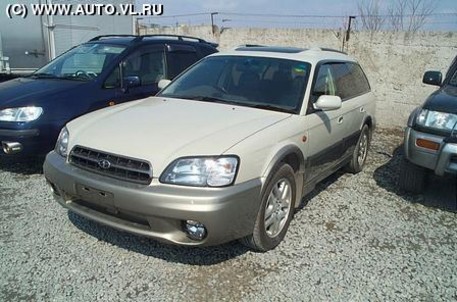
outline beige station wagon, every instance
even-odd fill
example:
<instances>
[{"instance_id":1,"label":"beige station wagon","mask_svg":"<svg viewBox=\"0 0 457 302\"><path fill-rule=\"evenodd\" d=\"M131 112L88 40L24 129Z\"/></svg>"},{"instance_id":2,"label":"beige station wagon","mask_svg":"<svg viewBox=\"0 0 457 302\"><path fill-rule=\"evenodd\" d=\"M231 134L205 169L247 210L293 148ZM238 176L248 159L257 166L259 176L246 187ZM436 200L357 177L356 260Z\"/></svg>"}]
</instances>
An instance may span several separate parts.
<instances>
[{"instance_id":1,"label":"beige station wagon","mask_svg":"<svg viewBox=\"0 0 457 302\"><path fill-rule=\"evenodd\" d=\"M108 226L171 243L192 246L214 245L238 239L254 250L265 251L275 248L284 238L296 208L304 196L321 180L343 167L354 173L361 171L366 160L372 132L375 126L375 100L366 77L357 62L346 54L334 50L317 48L307 49L258 46L244 46L229 52L213 54L195 64L169 84L162 81L161 85L166 86L157 96L96 111L72 121L61 131L55 150L48 154L44 166L45 176L58 202L69 210Z\"/></svg>"}]
</instances>

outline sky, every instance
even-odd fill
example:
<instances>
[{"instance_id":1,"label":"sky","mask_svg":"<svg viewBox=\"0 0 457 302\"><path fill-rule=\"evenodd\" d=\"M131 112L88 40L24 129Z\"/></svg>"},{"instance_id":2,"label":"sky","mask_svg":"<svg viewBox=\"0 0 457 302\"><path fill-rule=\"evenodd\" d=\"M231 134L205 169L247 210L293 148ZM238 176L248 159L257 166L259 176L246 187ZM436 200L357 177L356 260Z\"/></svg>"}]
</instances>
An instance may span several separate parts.
<instances>
[{"instance_id":1,"label":"sky","mask_svg":"<svg viewBox=\"0 0 457 302\"><path fill-rule=\"evenodd\" d=\"M210 23L209 12L220 12L214 16L215 23L220 26L241 26L245 25L255 27L289 27L306 26L315 27L317 23L329 27L334 27L341 23L342 18L325 16L341 16L358 15L357 5L361 0L281 0L277 1L267 0L162 0L154 1L136 0L137 4L147 3L162 4L164 12L163 16L142 20L146 23L157 23L163 25L188 24L193 25L206 24ZM457 31L457 0L418 0L422 1L431 1L435 6L434 14L448 14L446 15L435 15L428 22L427 29L450 30ZM304 18L280 16L254 16L255 14L262 15L292 15L321 16ZM381 0L385 8L390 4L400 0Z\"/></svg>"}]
</instances>

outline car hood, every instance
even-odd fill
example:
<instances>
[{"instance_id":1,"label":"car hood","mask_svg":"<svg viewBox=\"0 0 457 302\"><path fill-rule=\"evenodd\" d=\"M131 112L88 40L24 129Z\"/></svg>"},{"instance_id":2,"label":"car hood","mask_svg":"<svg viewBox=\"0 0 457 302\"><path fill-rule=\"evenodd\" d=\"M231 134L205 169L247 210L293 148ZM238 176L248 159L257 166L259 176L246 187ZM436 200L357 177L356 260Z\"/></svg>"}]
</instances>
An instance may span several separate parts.
<instances>
[{"instance_id":1,"label":"car hood","mask_svg":"<svg viewBox=\"0 0 457 302\"><path fill-rule=\"evenodd\" d=\"M35 105L38 106L42 106L44 102L48 102L53 95L85 84L85 82L65 80L45 79L22 78L18 78L6 82L0 83L0 109L12 107L29 106Z\"/></svg>"},{"instance_id":2,"label":"car hood","mask_svg":"<svg viewBox=\"0 0 457 302\"><path fill-rule=\"evenodd\" d=\"M174 160L179 157L188 156L220 155L226 153L231 147L250 136L262 130L291 116L291 114L273 111L215 103L154 97L139 101L101 110L79 118L68 124L70 135L70 149L76 145L83 146L98 150L139 159L148 160L153 166L154 177L158 177L161 172Z\"/></svg>"},{"instance_id":3,"label":"car hood","mask_svg":"<svg viewBox=\"0 0 457 302\"><path fill-rule=\"evenodd\" d=\"M434 111L446 112L450 113L457 114L457 87L451 86L452 85L447 85L431 94L424 104L422 108Z\"/></svg>"}]
</instances>

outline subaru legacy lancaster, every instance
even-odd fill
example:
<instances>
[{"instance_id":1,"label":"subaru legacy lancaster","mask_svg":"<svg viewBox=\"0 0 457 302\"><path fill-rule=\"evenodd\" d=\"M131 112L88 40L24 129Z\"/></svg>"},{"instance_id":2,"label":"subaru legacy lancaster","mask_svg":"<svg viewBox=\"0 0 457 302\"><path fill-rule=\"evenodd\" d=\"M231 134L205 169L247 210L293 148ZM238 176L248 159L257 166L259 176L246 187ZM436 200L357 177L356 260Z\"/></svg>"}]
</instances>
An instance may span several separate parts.
<instances>
[{"instance_id":1,"label":"subaru legacy lancaster","mask_svg":"<svg viewBox=\"0 0 457 302\"><path fill-rule=\"evenodd\" d=\"M213 54L198 62L170 83L163 81L159 84L165 88L156 96L96 111L70 122L62 129L54 151L48 153L44 166L45 176L57 201L69 210L108 226L171 243L192 246L214 245L238 239L255 251L267 251L276 247L285 236L296 207L300 205L303 196L312 190L317 183L344 166L353 174L361 171L365 163L375 122L375 98L365 75L356 60L338 51L317 48L307 49L258 46L244 46L229 52Z\"/></svg>"}]
</instances>

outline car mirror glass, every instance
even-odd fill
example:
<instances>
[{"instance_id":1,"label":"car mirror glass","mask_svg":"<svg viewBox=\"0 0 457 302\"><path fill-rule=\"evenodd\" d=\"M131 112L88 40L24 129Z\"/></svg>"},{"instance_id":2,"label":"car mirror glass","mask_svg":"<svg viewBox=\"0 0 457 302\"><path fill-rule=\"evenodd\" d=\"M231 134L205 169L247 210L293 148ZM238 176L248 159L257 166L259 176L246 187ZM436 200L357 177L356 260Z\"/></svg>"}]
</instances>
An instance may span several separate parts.
<instances>
[{"instance_id":1,"label":"car mirror glass","mask_svg":"<svg viewBox=\"0 0 457 302\"><path fill-rule=\"evenodd\" d=\"M442 73L438 71L428 71L424 73L424 74L422 82L425 84L440 86L442 82Z\"/></svg>"}]
</instances>

